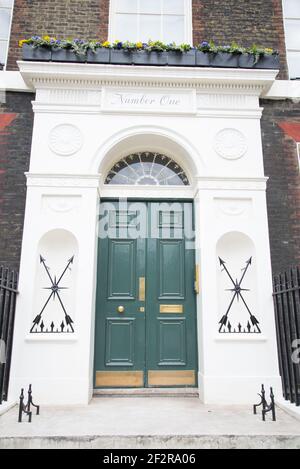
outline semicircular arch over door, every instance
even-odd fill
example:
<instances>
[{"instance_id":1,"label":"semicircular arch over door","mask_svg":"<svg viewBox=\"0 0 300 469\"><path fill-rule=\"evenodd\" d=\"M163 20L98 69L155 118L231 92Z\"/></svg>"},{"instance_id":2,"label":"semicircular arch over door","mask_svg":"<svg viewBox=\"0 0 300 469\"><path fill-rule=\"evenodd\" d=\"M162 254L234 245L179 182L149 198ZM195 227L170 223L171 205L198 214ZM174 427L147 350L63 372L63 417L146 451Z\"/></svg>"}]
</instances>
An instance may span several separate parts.
<instances>
[{"instance_id":1,"label":"semicircular arch over door","mask_svg":"<svg viewBox=\"0 0 300 469\"><path fill-rule=\"evenodd\" d=\"M126 185L139 185L162 186L186 186L190 185L188 177L183 168L173 159L160 153L146 151L133 153L119 160L110 170L106 177L105 184Z\"/></svg>"}]
</instances>

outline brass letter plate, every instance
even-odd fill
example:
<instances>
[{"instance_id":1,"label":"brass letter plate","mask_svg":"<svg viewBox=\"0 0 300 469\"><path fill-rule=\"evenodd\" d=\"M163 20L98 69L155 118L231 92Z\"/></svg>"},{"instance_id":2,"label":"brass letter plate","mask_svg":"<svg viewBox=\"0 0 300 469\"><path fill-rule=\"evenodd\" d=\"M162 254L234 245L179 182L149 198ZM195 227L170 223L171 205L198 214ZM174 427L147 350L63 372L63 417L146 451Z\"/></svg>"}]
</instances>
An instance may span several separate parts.
<instances>
[{"instance_id":1,"label":"brass letter plate","mask_svg":"<svg viewBox=\"0 0 300 469\"><path fill-rule=\"evenodd\" d=\"M145 301L145 277L140 277L139 280L139 301Z\"/></svg>"},{"instance_id":2,"label":"brass letter plate","mask_svg":"<svg viewBox=\"0 0 300 469\"><path fill-rule=\"evenodd\" d=\"M168 314L177 313L183 313L183 305L160 305L160 313L170 313Z\"/></svg>"}]
</instances>

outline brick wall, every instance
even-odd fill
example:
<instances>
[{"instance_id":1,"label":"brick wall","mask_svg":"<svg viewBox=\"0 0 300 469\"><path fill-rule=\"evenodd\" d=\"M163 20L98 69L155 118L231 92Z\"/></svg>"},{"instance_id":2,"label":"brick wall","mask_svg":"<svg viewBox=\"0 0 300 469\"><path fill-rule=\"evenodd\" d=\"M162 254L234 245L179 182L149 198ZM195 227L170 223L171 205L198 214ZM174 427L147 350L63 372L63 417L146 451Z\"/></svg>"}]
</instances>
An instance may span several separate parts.
<instances>
[{"instance_id":1,"label":"brick wall","mask_svg":"<svg viewBox=\"0 0 300 469\"><path fill-rule=\"evenodd\" d=\"M108 18L109 10L109 0L34 0L15 0L13 16L11 37L7 70L17 70L16 60L20 60L20 50L18 46L19 39L33 35L43 35L48 34L52 36L65 37L76 37L105 40L107 39Z\"/></svg>"},{"instance_id":2,"label":"brick wall","mask_svg":"<svg viewBox=\"0 0 300 469\"><path fill-rule=\"evenodd\" d=\"M25 205L26 189L24 172L28 171L32 134L33 116L31 102L33 99L33 95L29 93L9 93L1 96L0 103L0 265L6 265L17 269L19 265Z\"/></svg>"},{"instance_id":3,"label":"brick wall","mask_svg":"<svg viewBox=\"0 0 300 469\"><path fill-rule=\"evenodd\" d=\"M290 128L290 123L300 123L300 104L294 104L289 101L261 101L264 108L262 120L262 131L265 169L265 173L269 178L267 195L272 263L274 273L284 270L292 265L300 265L300 177L296 142L288 130L284 131L280 126L284 123L289 125L283 127Z\"/></svg>"},{"instance_id":4,"label":"brick wall","mask_svg":"<svg viewBox=\"0 0 300 469\"><path fill-rule=\"evenodd\" d=\"M193 15L194 45L204 40L213 39L218 42L229 43L233 40L245 45L259 44L279 50L281 55L281 79L286 77L286 62L281 0L193 0ZM18 47L18 39L35 34L42 35L47 33L54 36L65 37L79 36L85 38L99 38L103 40L107 39L109 8L109 0L45 0L41 1L35 0L15 0L11 39L9 52L8 69L16 70L16 60L20 58L20 51Z\"/></svg>"},{"instance_id":5,"label":"brick wall","mask_svg":"<svg viewBox=\"0 0 300 469\"><path fill-rule=\"evenodd\" d=\"M251 46L253 43L267 47L273 48L280 51L281 63L281 73L280 78L285 79L287 74L285 43L282 13L282 0L193 0L193 19L194 43L197 44L205 40L213 39L218 43L229 43L233 40L245 46Z\"/></svg>"}]
</instances>

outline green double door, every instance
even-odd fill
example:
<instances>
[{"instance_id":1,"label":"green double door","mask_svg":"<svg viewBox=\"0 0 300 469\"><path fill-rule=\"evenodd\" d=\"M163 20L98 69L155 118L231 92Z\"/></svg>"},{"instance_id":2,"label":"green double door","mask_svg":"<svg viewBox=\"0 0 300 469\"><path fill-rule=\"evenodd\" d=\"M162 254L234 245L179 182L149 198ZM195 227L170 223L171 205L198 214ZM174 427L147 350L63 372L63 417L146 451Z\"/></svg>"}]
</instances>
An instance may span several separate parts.
<instances>
[{"instance_id":1,"label":"green double door","mask_svg":"<svg viewBox=\"0 0 300 469\"><path fill-rule=\"evenodd\" d=\"M95 364L95 388L158 387L197 386L197 338L195 284L195 259L193 225L193 204L189 202L162 202L128 201L124 203L113 201L106 201L101 204L99 227L99 241L96 310Z\"/></svg>"}]
</instances>

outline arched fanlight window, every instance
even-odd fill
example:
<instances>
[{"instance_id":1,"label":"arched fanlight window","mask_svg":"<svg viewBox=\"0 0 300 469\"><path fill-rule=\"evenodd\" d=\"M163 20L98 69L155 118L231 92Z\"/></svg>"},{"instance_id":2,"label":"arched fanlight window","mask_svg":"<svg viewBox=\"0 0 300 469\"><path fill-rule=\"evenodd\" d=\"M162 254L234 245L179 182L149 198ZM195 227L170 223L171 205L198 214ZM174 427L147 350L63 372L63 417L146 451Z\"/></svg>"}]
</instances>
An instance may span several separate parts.
<instances>
[{"instance_id":1,"label":"arched fanlight window","mask_svg":"<svg viewBox=\"0 0 300 469\"><path fill-rule=\"evenodd\" d=\"M105 184L128 185L162 185L166 186L177 185L189 185L189 181L187 176L183 169L171 158L158 153L148 152L139 152L127 156L116 163L111 169L106 177Z\"/></svg>"}]
</instances>

